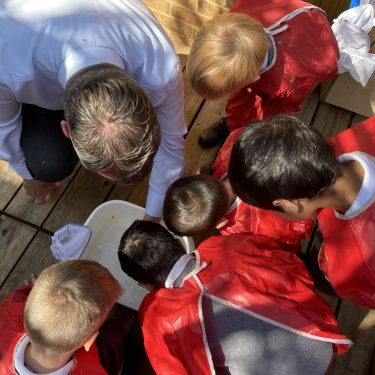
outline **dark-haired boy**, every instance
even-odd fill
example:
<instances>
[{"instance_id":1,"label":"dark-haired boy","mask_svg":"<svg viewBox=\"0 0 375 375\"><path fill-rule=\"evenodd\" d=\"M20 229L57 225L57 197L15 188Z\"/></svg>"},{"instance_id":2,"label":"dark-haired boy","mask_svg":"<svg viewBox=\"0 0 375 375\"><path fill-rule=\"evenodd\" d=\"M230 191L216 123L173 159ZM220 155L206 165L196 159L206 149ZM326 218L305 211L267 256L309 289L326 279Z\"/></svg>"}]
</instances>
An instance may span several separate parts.
<instances>
[{"instance_id":1,"label":"dark-haired boy","mask_svg":"<svg viewBox=\"0 0 375 375\"><path fill-rule=\"evenodd\" d=\"M146 221L136 221L125 232L119 245L119 258L123 271L151 292L143 300L140 311L146 350L156 374L245 374L256 373L290 375L305 373L312 374L324 374L329 367L332 351L346 351L350 342L338 333L337 323L328 305L312 291L313 284L303 264L294 254L277 250L277 244L273 240L239 234L212 237L204 242L191 254L186 254L182 244L160 225Z\"/></svg>"},{"instance_id":2,"label":"dark-haired boy","mask_svg":"<svg viewBox=\"0 0 375 375\"><path fill-rule=\"evenodd\" d=\"M242 202L233 192L227 177L227 170L231 151L233 144L244 129L240 128L231 133L220 150L209 172L210 174L201 174L179 178L167 190L163 211L163 216L168 229L177 234L190 236L203 233L216 227L224 236L233 233L244 233L269 237L275 239L288 251L298 252L301 247L301 239L306 238L310 235L313 224L312 220L302 221L288 221L281 218L272 212L260 209Z\"/></svg>"},{"instance_id":3,"label":"dark-haired boy","mask_svg":"<svg viewBox=\"0 0 375 375\"><path fill-rule=\"evenodd\" d=\"M315 128L305 125L295 118L287 116L279 116L270 120L254 124L243 132L233 147L228 173L234 191L246 202L261 208L275 211L282 217L289 220L304 220L312 217L318 212L317 218L324 240L319 259L321 269L325 273L338 295L362 306L375 308L375 162L374 158L375 132L375 116L332 138L333 149L331 145Z\"/></svg>"}]
</instances>

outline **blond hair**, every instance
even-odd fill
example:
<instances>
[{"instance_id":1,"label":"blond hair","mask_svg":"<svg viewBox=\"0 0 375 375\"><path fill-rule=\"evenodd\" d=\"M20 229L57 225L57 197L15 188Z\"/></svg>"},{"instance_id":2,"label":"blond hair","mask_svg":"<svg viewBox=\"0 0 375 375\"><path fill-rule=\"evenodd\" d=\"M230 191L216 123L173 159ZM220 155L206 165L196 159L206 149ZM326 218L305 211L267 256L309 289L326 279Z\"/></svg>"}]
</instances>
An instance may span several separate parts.
<instances>
[{"instance_id":1,"label":"blond hair","mask_svg":"<svg viewBox=\"0 0 375 375\"><path fill-rule=\"evenodd\" d=\"M193 88L202 96L209 99L215 99L226 95L254 81L257 77L270 45L268 38L262 24L253 18L241 13L227 13L216 17L207 22L198 32L191 49L187 64L187 70L190 82Z\"/></svg>"},{"instance_id":2,"label":"blond hair","mask_svg":"<svg viewBox=\"0 0 375 375\"><path fill-rule=\"evenodd\" d=\"M25 308L24 323L26 332L31 342L44 348L59 353L64 353L79 349L101 325L121 293L121 287L108 270L96 262L85 260L70 260L49 267L42 272L36 281L28 297Z\"/></svg>"},{"instance_id":3,"label":"blond hair","mask_svg":"<svg viewBox=\"0 0 375 375\"><path fill-rule=\"evenodd\" d=\"M149 98L136 82L122 69L110 64L97 64L81 70L69 79L65 92L65 116L68 123L71 140L82 165L86 168L97 173L111 173L116 175L117 179L126 182L135 182L144 178L151 169L154 157L160 144L160 130L154 109Z\"/></svg>"}]
</instances>

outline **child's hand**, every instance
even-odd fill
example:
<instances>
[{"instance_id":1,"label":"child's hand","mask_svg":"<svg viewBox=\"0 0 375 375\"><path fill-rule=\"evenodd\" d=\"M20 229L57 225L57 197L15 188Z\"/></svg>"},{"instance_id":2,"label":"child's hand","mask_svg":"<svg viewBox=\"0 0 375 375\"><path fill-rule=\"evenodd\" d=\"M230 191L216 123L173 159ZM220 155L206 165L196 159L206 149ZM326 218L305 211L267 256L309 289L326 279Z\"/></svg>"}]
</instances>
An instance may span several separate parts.
<instances>
[{"instance_id":1,"label":"child's hand","mask_svg":"<svg viewBox=\"0 0 375 375\"><path fill-rule=\"evenodd\" d=\"M29 280L25 280L24 285L27 285L33 287L36 281L37 277L34 273L31 273L30 278L30 282Z\"/></svg>"}]
</instances>

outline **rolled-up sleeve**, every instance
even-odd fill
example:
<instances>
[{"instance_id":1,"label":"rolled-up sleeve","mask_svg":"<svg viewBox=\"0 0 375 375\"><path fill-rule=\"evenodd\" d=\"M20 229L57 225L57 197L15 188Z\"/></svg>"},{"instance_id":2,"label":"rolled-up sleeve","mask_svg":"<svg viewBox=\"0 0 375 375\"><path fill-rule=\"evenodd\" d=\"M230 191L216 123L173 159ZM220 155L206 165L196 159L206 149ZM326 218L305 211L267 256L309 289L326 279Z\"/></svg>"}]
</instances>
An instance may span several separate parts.
<instances>
[{"instance_id":1,"label":"rolled-up sleeve","mask_svg":"<svg viewBox=\"0 0 375 375\"><path fill-rule=\"evenodd\" d=\"M26 166L25 158L20 143L22 128L22 123L21 110L22 106L6 86L0 84L0 159L8 162L11 169L20 176L26 179L31 179L33 178Z\"/></svg>"},{"instance_id":2,"label":"rolled-up sleeve","mask_svg":"<svg viewBox=\"0 0 375 375\"><path fill-rule=\"evenodd\" d=\"M184 166L184 136L187 131L184 119L184 95L182 75L180 70L171 89L163 93L159 92L154 94L159 96L154 100L151 96L152 103L157 100L158 104L154 106L161 131L161 144L154 159L149 185L149 189L146 206L146 213L152 216L158 217L162 217L162 211L165 193L171 183L181 176Z\"/></svg>"}]
</instances>

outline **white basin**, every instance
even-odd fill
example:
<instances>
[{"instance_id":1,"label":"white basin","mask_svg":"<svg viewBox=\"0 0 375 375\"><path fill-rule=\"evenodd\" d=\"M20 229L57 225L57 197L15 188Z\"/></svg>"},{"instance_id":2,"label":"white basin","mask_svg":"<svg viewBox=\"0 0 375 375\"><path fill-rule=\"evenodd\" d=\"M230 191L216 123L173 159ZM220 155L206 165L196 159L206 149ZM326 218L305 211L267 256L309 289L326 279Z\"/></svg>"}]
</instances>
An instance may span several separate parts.
<instances>
[{"instance_id":1,"label":"white basin","mask_svg":"<svg viewBox=\"0 0 375 375\"><path fill-rule=\"evenodd\" d=\"M110 270L114 276L122 286L124 291L118 302L128 307L138 310L143 297L147 294L146 290L138 286L136 282L125 274L121 269L117 254L118 246L121 238L126 229L137 219L143 219L145 212L143 208L125 201L117 200L113 200L104 203L97 207L86 220L85 225L89 226L92 230L92 235L86 248L81 256L81 259L88 259L97 261ZM195 250L194 242L192 238L188 237L179 237L188 252L189 253Z\"/></svg>"}]
</instances>

